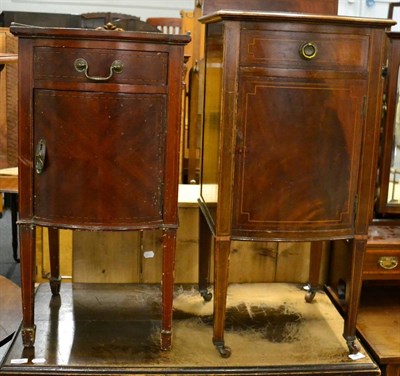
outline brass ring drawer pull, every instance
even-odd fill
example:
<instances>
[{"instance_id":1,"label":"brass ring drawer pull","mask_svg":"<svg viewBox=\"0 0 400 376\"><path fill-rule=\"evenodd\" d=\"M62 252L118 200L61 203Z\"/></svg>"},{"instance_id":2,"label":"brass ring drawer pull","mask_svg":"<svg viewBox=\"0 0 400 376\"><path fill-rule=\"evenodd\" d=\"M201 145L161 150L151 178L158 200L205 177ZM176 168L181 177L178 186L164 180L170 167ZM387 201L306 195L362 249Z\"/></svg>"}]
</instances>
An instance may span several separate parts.
<instances>
[{"instance_id":1,"label":"brass ring drawer pull","mask_svg":"<svg viewBox=\"0 0 400 376\"><path fill-rule=\"evenodd\" d=\"M317 47L314 43L310 42L306 42L308 43L304 43L300 48L299 52L301 57L306 60L310 60L316 57L317 53Z\"/></svg>"},{"instance_id":2,"label":"brass ring drawer pull","mask_svg":"<svg viewBox=\"0 0 400 376\"><path fill-rule=\"evenodd\" d=\"M399 262L399 258L395 256L383 256L379 258L378 261L379 266L386 270L392 270L396 268L398 266Z\"/></svg>"},{"instance_id":3,"label":"brass ring drawer pull","mask_svg":"<svg viewBox=\"0 0 400 376\"><path fill-rule=\"evenodd\" d=\"M108 80L112 77L114 72L117 73L121 73L123 70L124 65L123 65L122 61L118 60L113 61L113 62L110 67L110 71L108 76L105 77L91 76L88 73L89 68L88 64L86 60L82 58L75 59L74 66L77 72L84 72L86 78L93 81L106 81Z\"/></svg>"}]
</instances>

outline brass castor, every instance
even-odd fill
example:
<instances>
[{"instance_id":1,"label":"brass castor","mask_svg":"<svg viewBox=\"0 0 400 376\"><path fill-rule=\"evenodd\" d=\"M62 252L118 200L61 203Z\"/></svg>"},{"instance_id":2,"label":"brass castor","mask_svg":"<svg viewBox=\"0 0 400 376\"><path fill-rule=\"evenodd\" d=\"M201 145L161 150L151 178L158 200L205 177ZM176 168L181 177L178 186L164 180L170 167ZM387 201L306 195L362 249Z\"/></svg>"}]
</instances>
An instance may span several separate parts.
<instances>
[{"instance_id":1,"label":"brass castor","mask_svg":"<svg viewBox=\"0 0 400 376\"><path fill-rule=\"evenodd\" d=\"M53 296L55 296L59 295L60 291L61 283L62 278L61 277L55 278L51 277L49 283L50 281L50 288Z\"/></svg>"},{"instance_id":2,"label":"brass castor","mask_svg":"<svg viewBox=\"0 0 400 376\"><path fill-rule=\"evenodd\" d=\"M203 291L200 291L201 296L203 297L204 301L208 302L211 301L212 297L212 293L207 290Z\"/></svg>"},{"instance_id":3,"label":"brass castor","mask_svg":"<svg viewBox=\"0 0 400 376\"><path fill-rule=\"evenodd\" d=\"M22 335L22 340L24 348L29 348L34 346L35 340L36 329L36 325L32 326L34 327L22 327L21 331Z\"/></svg>"},{"instance_id":4,"label":"brass castor","mask_svg":"<svg viewBox=\"0 0 400 376\"><path fill-rule=\"evenodd\" d=\"M231 352L232 352L230 347L225 346L223 342L221 343L215 343L214 341L214 344L217 350L223 359L224 358L228 358L231 356Z\"/></svg>"},{"instance_id":5,"label":"brass castor","mask_svg":"<svg viewBox=\"0 0 400 376\"><path fill-rule=\"evenodd\" d=\"M355 338L353 337L354 338L346 339L347 344L350 354L356 354L360 351L360 347L355 343Z\"/></svg>"},{"instance_id":6,"label":"brass castor","mask_svg":"<svg viewBox=\"0 0 400 376\"><path fill-rule=\"evenodd\" d=\"M316 290L312 289L310 289L305 295L305 299L307 303L311 303L313 300L316 294Z\"/></svg>"},{"instance_id":7,"label":"brass castor","mask_svg":"<svg viewBox=\"0 0 400 376\"><path fill-rule=\"evenodd\" d=\"M305 299L307 303L311 303L313 300L316 294L316 290L318 289L312 287L310 284L308 284L304 286L303 289L306 290Z\"/></svg>"}]
</instances>

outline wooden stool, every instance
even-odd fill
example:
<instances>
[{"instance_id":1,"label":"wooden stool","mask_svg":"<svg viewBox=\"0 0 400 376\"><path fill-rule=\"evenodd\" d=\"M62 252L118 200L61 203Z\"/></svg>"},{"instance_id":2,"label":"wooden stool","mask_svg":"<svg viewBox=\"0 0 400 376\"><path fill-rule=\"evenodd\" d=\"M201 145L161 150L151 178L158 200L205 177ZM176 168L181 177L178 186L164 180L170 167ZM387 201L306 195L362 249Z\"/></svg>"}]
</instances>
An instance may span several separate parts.
<instances>
[{"instance_id":1,"label":"wooden stool","mask_svg":"<svg viewBox=\"0 0 400 376\"><path fill-rule=\"evenodd\" d=\"M18 241L17 224L16 224L18 213L18 168L16 167L10 168L0 169L0 193L10 194L11 202L11 209L12 231L12 237L13 257L16 262L19 262L18 253L17 255L18 247Z\"/></svg>"}]
</instances>

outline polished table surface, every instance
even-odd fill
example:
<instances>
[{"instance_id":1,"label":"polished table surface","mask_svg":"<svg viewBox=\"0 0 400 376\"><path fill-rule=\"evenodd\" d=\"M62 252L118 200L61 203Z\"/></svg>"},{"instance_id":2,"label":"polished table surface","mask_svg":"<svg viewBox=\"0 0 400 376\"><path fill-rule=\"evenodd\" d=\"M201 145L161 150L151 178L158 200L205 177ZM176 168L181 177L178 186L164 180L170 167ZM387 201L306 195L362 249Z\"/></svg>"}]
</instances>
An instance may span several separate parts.
<instances>
[{"instance_id":1,"label":"polished table surface","mask_svg":"<svg viewBox=\"0 0 400 376\"><path fill-rule=\"evenodd\" d=\"M0 340L5 342L8 337L18 330L22 317L21 304L21 292L20 287L5 277L0 275L0 298L1 302L0 309ZM9 348L10 342L8 342L1 346L0 347L0 365L6 353L7 349Z\"/></svg>"},{"instance_id":2,"label":"polished table surface","mask_svg":"<svg viewBox=\"0 0 400 376\"><path fill-rule=\"evenodd\" d=\"M71 375L72 371L76 375L132 374L251 375L271 374L276 375L356 375L372 376L379 375L379 369L362 347L362 352L367 357L354 361L348 357L347 348L341 337L343 320L324 292L318 292L314 304L305 304L301 285L284 283L232 284L229 289L227 336L234 347L241 348L229 359L222 359L210 345L209 335L212 328L212 307L205 304L195 288L190 285L176 286L174 297L174 345L170 352L160 352L158 341L160 286L137 284L96 284L64 283L62 296L50 298L48 284L40 284L36 294L37 340L31 354L23 349L21 338L18 334L0 370L0 375L17 374L36 374ZM11 360L33 356L37 359L44 359L43 363L12 364ZM268 303L263 298L265 293L269 296ZM241 299L246 295L246 305ZM281 299L285 295L285 304ZM298 345L301 337L302 346Z\"/></svg>"}]
</instances>

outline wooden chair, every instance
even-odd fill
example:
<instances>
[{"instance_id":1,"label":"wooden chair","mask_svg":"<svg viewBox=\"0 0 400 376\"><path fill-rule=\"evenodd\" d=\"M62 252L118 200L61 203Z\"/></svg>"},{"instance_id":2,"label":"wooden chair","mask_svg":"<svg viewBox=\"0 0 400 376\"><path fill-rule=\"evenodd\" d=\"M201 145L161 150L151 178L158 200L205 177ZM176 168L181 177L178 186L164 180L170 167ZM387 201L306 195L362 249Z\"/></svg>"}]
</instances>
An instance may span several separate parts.
<instances>
[{"instance_id":1,"label":"wooden chair","mask_svg":"<svg viewBox=\"0 0 400 376\"><path fill-rule=\"evenodd\" d=\"M18 238L17 223L18 209L18 168L16 167L14 168L10 168L0 169L0 193L9 195L11 202L12 239L13 257L16 262L19 262L18 253Z\"/></svg>"},{"instance_id":2,"label":"wooden chair","mask_svg":"<svg viewBox=\"0 0 400 376\"><path fill-rule=\"evenodd\" d=\"M168 34L181 34L182 22L181 18L155 17L151 18L147 18L146 22L150 24L158 29L162 32Z\"/></svg>"}]
</instances>

